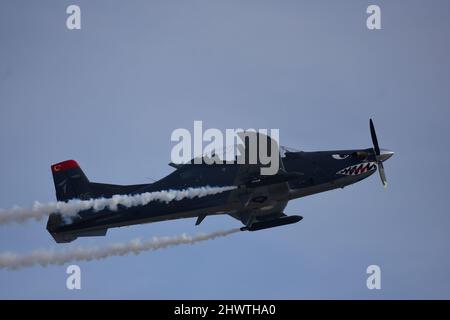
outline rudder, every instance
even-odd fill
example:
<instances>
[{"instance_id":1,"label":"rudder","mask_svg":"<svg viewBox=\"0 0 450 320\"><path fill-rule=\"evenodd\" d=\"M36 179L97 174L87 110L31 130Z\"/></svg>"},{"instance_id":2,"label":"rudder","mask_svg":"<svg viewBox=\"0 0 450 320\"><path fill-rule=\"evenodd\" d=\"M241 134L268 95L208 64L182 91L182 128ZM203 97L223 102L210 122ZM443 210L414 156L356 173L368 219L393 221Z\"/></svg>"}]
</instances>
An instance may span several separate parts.
<instances>
[{"instance_id":1,"label":"rudder","mask_svg":"<svg viewBox=\"0 0 450 320\"><path fill-rule=\"evenodd\" d=\"M76 198L79 199L88 199L90 195L90 189L89 185L90 183L88 179L75 160L68 160L52 165L51 168L56 194L57 201L65 201Z\"/></svg>"}]
</instances>

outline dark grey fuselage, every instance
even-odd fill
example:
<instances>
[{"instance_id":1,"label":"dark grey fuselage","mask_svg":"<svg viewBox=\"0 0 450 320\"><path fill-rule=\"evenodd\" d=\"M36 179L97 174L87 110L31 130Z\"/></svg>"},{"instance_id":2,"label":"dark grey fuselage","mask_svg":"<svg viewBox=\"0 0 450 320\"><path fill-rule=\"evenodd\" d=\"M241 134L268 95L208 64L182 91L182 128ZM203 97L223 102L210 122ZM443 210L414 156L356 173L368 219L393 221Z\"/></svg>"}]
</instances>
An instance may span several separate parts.
<instances>
[{"instance_id":1,"label":"dark grey fuselage","mask_svg":"<svg viewBox=\"0 0 450 320\"><path fill-rule=\"evenodd\" d=\"M373 148L368 149L309 152L286 152L281 158L281 167L285 173L300 173L295 177L284 175L267 178L266 182L248 183L254 176L246 171L245 165L235 164L189 164L178 167L175 171L153 184L132 186L119 186L90 183L95 197L103 196L107 197L113 194L136 194L164 190L178 190L206 186L237 186L234 190L198 198L180 200L167 203L157 201L151 202L144 206L137 206L129 208L121 207L116 211L104 210L97 212L90 210L80 212L78 217L68 224L55 214L49 220L47 228L57 242L69 242L81 236L105 235L108 228L184 218L199 218L200 223L206 215L227 214L239 220L246 226L250 226L254 223L285 217L283 211L289 200L347 186L366 178L377 170Z\"/></svg>"}]
</instances>

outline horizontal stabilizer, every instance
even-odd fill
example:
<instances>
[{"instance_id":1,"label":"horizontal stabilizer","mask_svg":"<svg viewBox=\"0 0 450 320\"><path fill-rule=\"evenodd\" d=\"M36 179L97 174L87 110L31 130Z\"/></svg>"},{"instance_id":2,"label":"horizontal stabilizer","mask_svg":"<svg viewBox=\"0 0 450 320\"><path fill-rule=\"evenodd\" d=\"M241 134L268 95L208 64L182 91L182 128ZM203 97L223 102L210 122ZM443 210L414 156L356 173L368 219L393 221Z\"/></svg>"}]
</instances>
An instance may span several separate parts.
<instances>
[{"instance_id":1,"label":"horizontal stabilizer","mask_svg":"<svg viewBox=\"0 0 450 320\"><path fill-rule=\"evenodd\" d=\"M57 243L66 243L71 242L78 238L79 237L90 237L101 236L105 236L107 232L107 231L106 227L105 229L99 229L83 231L75 232L66 232L68 233L62 232L63 233L50 232L54 239Z\"/></svg>"}]
</instances>

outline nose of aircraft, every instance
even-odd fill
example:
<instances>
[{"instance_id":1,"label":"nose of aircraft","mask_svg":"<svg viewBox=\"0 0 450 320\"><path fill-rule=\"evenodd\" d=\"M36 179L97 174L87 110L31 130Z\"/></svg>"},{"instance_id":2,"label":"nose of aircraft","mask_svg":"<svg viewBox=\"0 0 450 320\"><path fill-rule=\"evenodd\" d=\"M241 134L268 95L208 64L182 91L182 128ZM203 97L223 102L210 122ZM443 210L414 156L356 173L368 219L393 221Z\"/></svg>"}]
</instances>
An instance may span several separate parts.
<instances>
[{"instance_id":1,"label":"nose of aircraft","mask_svg":"<svg viewBox=\"0 0 450 320\"><path fill-rule=\"evenodd\" d=\"M394 152L386 149L380 149L379 161L380 159L383 162L387 160L394 155Z\"/></svg>"}]
</instances>

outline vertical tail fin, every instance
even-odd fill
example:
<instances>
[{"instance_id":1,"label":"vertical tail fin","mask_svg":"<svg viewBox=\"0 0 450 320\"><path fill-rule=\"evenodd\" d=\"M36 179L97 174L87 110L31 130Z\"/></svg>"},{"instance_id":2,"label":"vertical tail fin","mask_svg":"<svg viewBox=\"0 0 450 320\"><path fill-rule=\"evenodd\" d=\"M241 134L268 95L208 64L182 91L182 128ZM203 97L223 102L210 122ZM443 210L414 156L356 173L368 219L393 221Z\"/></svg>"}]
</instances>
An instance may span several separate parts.
<instances>
[{"instance_id":1,"label":"vertical tail fin","mask_svg":"<svg viewBox=\"0 0 450 320\"><path fill-rule=\"evenodd\" d=\"M90 196L90 183L88 179L81 169L76 161L72 160L68 160L52 165L51 167L56 193L56 197L58 201L64 201L69 200L74 198L83 199L88 199Z\"/></svg>"},{"instance_id":2,"label":"vertical tail fin","mask_svg":"<svg viewBox=\"0 0 450 320\"><path fill-rule=\"evenodd\" d=\"M71 199L79 199L84 200L101 197L111 197L116 194L131 194L140 190L148 186L148 184L134 185L118 185L90 182L75 160L68 160L52 165L51 167L56 193L56 197L58 201L67 201ZM79 237L94 236L105 236L108 226L98 226L98 228L91 228L84 226L75 226L71 225L70 231L60 229L65 226L65 224L60 214L56 213L52 213L49 217L47 224L47 229L51 234L57 243L63 243L70 242Z\"/></svg>"}]
</instances>

